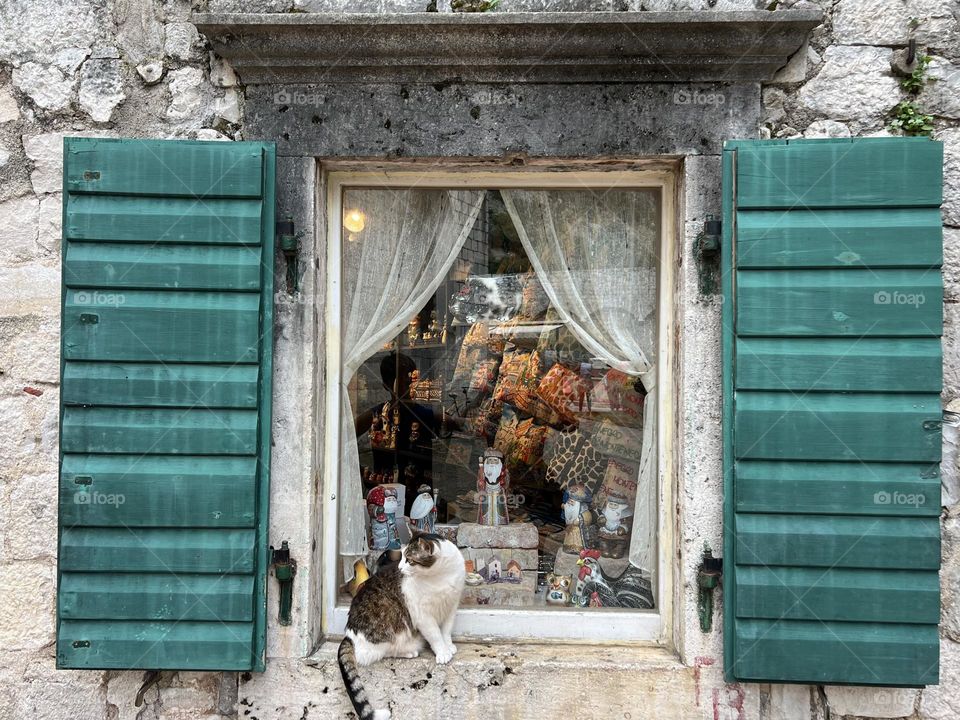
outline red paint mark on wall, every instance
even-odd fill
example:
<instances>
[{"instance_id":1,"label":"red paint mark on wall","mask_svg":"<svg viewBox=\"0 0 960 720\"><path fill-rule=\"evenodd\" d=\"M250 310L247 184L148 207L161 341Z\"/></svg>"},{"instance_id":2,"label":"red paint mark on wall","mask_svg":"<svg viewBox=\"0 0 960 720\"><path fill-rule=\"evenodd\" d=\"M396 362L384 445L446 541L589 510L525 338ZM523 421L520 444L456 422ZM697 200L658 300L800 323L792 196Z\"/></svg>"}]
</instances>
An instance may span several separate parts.
<instances>
[{"instance_id":1,"label":"red paint mark on wall","mask_svg":"<svg viewBox=\"0 0 960 720\"><path fill-rule=\"evenodd\" d=\"M745 720L744 710L745 693L740 683L729 684L722 688L714 688L712 695L713 705L713 720Z\"/></svg>"},{"instance_id":2,"label":"red paint mark on wall","mask_svg":"<svg viewBox=\"0 0 960 720\"><path fill-rule=\"evenodd\" d=\"M694 662L694 667L693 672L695 687L695 696L696 706L700 707L701 683L701 668L711 666L715 664L715 659L711 657L701 656L696 656Z\"/></svg>"},{"instance_id":3,"label":"red paint mark on wall","mask_svg":"<svg viewBox=\"0 0 960 720\"><path fill-rule=\"evenodd\" d=\"M43 394L43 390L28 386L23 388L23 392L35 396L40 396Z\"/></svg>"}]
</instances>

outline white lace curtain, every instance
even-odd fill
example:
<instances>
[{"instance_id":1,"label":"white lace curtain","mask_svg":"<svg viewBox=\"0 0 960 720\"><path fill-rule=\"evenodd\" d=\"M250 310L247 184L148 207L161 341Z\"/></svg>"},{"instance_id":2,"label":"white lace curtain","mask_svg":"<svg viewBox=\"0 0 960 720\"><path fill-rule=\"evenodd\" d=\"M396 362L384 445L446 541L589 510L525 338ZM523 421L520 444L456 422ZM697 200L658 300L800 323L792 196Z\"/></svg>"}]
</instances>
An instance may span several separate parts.
<instances>
[{"instance_id":1,"label":"white lace curtain","mask_svg":"<svg viewBox=\"0 0 960 720\"><path fill-rule=\"evenodd\" d=\"M656 446L657 393L655 368L659 213L656 190L559 189L555 190L502 190L503 199L525 250L554 308L580 343L593 355L625 373L640 378L647 393L643 416L642 454L629 558L634 565L647 570L652 570L657 477Z\"/></svg>"},{"instance_id":2,"label":"white lace curtain","mask_svg":"<svg viewBox=\"0 0 960 720\"><path fill-rule=\"evenodd\" d=\"M359 469L359 454L348 384L364 361L397 335L421 309L443 281L459 254L478 216L484 193L476 190L460 191L414 189L389 190L381 189L350 189L345 192L344 209L361 211L365 219L363 230L344 237L342 256L342 308L341 447L339 508L340 524L340 554L354 556L366 554L366 509Z\"/></svg>"}]
</instances>

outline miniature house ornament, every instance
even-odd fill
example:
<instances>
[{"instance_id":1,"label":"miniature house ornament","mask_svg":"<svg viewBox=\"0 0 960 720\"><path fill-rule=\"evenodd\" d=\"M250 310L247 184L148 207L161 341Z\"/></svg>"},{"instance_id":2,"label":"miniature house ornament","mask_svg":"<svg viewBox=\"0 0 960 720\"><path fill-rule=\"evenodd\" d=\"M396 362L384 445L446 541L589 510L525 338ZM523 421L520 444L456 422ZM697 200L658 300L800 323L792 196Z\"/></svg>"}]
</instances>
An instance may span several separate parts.
<instances>
[{"instance_id":1,"label":"miniature house ornament","mask_svg":"<svg viewBox=\"0 0 960 720\"><path fill-rule=\"evenodd\" d=\"M492 447L487 449L480 458L477 483L478 501L478 524L494 526L509 524L506 496L509 484L509 476L505 466L503 453Z\"/></svg>"},{"instance_id":2,"label":"miniature house ornament","mask_svg":"<svg viewBox=\"0 0 960 720\"><path fill-rule=\"evenodd\" d=\"M566 525L566 531L563 543L563 551L573 554L577 554L587 546L590 540L590 530L593 520L590 505L592 498L592 492L582 483L574 483L568 486L563 496L563 514Z\"/></svg>"},{"instance_id":3,"label":"miniature house ornament","mask_svg":"<svg viewBox=\"0 0 960 720\"><path fill-rule=\"evenodd\" d=\"M625 555L630 528L627 519L633 514L627 499L623 494L613 493L608 496L598 519L596 546L601 552L603 556L613 558L621 558Z\"/></svg>"}]
</instances>

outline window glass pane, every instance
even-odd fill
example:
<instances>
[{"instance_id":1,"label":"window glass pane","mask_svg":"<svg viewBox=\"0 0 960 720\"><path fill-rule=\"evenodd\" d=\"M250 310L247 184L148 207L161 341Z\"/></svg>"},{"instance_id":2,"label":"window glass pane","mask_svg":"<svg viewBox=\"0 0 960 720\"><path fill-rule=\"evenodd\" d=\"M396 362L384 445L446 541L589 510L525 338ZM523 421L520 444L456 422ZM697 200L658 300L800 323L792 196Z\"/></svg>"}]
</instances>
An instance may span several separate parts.
<instances>
[{"instance_id":1,"label":"window glass pane","mask_svg":"<svg viewBox=\"0 0 960 720\"><path fill-rule=\"evenodd\" d=\"M461 542L469 582L462 604L526 608L654 608L656 509L656 358L660 189L443 190L347 188L343 194L343 276L342 313L344 402L341 495L364 496L363 504L341 500L341 549L346 577L357 553L366 551L369 566L386 561L413 530L431 530Z\"/></svg>"}]
</instances>

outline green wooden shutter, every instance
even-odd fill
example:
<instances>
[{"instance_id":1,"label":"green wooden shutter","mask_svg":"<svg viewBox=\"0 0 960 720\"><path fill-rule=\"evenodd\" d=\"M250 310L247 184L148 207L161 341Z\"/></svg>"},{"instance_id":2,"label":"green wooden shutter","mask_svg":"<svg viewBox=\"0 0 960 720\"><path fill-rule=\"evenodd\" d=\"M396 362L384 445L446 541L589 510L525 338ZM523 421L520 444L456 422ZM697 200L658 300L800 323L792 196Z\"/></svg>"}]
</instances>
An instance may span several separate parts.
<instances>
[{"instance_id":1,"label":"green wooden shutter","mask_svg":"<svg viewBox=\"0 0 960 720\"><path fill-rule=\"evenodd\" d=\"M266 545L270 436L275 149L270 143L65 139L64 150L63 257L57 663L60 668L245 670L264 668L265 588L269 549Z\"/></svg>"},{"instance_id":2,"label":"green wooden shutter","mask_svg":"<svg viewBox=\"0 0 960 720\"><path fill-rule=\"evenodd\" d=\"M940 224L942 144L924 139L793 140L728 142L723 153L724 208L723 267L724 290L725 666L730 680L912 686L938 683L940 454L941 440L942 229Z\"/></svg>"}]
</instances>

